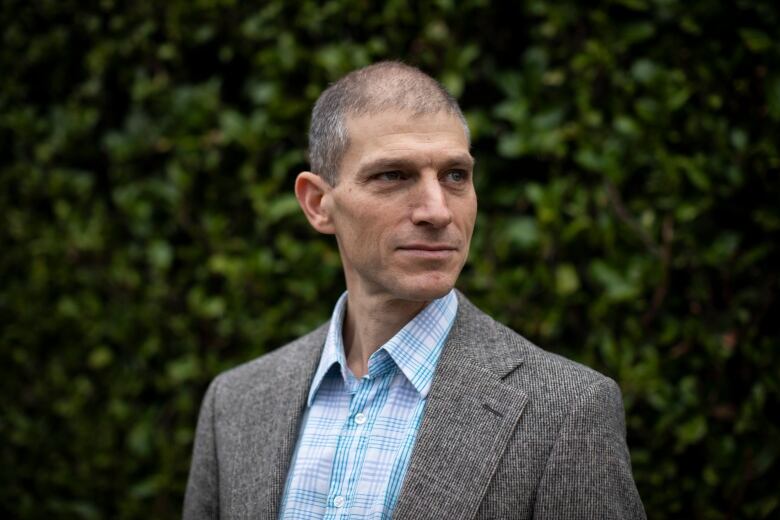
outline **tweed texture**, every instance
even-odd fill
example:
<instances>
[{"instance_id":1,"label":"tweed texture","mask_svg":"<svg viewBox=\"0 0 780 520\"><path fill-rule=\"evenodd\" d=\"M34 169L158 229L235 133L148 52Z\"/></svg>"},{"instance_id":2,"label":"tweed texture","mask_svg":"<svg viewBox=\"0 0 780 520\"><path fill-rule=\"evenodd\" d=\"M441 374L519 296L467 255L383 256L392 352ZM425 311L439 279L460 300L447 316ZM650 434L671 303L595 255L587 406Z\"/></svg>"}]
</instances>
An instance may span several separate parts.
<instances>
[{"instance_id":1,"label":"tweed texture","mask_svg":"<svg viewBox=\"0 0 780 520\"><path fill-rule=\"evenodd\" d=\"M475 308L460 292L458 313L437 367L422 422L393 517L398 520L451 519L641 519L646 518L632 475L625 435L624 415L619 388L612 380L588 368L542 350ZM207 391L200 414L184 508L184 519L229 518L275 519L307 396L327 332L327 323L311 333L267 355L218 376Z\"/></svg>"}]
</instances>

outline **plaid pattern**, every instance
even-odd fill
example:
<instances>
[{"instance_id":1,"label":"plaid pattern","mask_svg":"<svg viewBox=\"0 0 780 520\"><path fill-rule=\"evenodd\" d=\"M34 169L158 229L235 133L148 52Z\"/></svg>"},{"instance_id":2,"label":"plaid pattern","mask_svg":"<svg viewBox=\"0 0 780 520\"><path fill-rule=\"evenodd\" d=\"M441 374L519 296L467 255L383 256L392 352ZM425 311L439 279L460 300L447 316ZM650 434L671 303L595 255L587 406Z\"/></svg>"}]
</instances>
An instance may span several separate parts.
<instances>
[{"instance_id":1,"label":"plaid pattern","mask_svg":"<svg viewBox=\"0 0 780 520\"><path fill-rule=\"evenodd\" d=\"M313 378L299 436L288 475L279 516L285 520L321 518L332 519L390 519L400 490L417 434L436 365L457 312L458 302L453 290L445 296L432 302L392 338L369 358L367 375L358 380L347 367L341 333L346 301L345 292L336 304L320 362Z\"/></svg>"}]
</instances>

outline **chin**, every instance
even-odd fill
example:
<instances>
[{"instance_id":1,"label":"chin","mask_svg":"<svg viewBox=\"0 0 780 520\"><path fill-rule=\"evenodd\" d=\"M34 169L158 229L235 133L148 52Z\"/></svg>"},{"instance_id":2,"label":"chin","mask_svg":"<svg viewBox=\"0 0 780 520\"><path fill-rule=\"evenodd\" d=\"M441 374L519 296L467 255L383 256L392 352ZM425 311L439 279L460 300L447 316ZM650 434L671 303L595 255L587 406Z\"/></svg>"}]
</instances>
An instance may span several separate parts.
<instances>
[{"instance_id":1,"label":"chin","mask_svg":"<svg viewBox=\"0 0 780 520\"><path fill-rule=\"evenodd\" d=\"M398 296L405 300L414 301L431 301L443 297L453 289L457 277L448 276L444 276L438 274L424 275L418 276L411 279L402 281L399 285Z\"/></svg>"}]
</instances>

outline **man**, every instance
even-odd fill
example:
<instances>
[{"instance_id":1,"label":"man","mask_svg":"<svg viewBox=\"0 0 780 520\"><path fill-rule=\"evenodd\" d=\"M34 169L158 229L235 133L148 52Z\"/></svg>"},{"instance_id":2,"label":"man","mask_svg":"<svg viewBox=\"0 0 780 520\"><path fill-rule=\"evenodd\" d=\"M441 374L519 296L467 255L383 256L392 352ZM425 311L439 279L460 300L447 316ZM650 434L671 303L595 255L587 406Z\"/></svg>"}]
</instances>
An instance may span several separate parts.
<instances>
[{"instance_id":1,"label":"man","mask_svg":"<svg viewBox=\"0 0 780 520\"><path fill-rule=\"evenodd\" d=\"M406 519L645 518L631 472L620 392L615 382L587 368L544 351L479 311L453 288L467 256L477 211L468 128L457 103L436 81L411 66L384 61L349 74L322 93L313 110L310 134L311 171L298 174L294 190L307 219L318 232L336 235L348 290L337 302L330 322L272 353L218 376L207 391L200 415L184 508L184 518L385 518Z\"/></svg>"}]
</instances>

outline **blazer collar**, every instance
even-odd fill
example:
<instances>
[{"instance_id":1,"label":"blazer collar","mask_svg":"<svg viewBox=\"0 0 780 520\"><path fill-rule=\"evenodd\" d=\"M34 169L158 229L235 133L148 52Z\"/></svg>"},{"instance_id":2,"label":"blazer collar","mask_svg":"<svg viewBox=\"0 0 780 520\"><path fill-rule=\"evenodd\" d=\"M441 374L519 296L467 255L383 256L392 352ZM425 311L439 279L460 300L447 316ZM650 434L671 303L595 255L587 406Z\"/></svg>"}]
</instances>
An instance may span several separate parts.
<instances>
[{"instance_id":1,"label":"blazer collar","mask_svg":"<svg viewBox=\"0 0 780 520\"><path fill-rule=\"evenodd\" d=\"M438 365L422 422L393 517L397 520L464 519L475 517L485 492L528 401L528 395L520 389L504 382L504 378L522 364L527 349L521 337L478 310L459 292L459 311Z\"/></svg>"}]
</instances>

